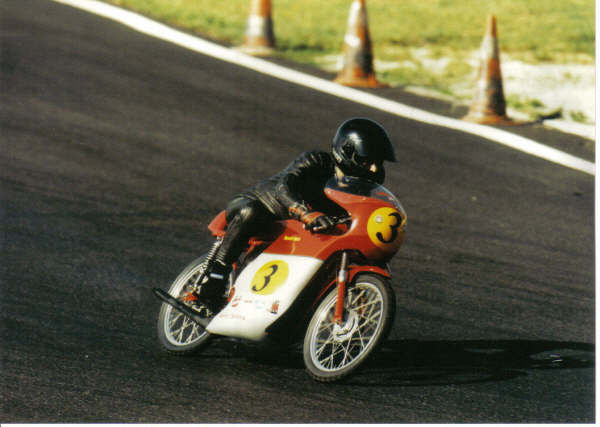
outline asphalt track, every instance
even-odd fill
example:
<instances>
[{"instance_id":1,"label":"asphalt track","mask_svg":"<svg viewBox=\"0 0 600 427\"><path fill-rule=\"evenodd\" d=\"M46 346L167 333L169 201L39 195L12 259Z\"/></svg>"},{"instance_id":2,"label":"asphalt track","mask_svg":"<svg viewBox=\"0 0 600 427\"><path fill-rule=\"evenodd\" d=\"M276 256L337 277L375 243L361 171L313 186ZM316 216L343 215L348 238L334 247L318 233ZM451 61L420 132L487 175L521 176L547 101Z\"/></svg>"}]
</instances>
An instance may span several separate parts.
<instances>
[{"instance_id":1,"label":"asphalt track","mask_svg":"<svg viewBox=\"0 0 600 427\"><path fill-rule=\"evenodd\" d=\"M0 4L1 142L0 164L2 233L1 294L2 329L2 422L163 422L330 423L594 422L594 177L460 132L421 124L261 75L136 33L120 25L47 0L5 0ZM343 384L323 385L312 381L304 371L298 349L283 351L222 340L198 357L178 358L161 352L154 333L158 305L149 289L167 286L180 270L211 243L205 226L234 193L285 166L297 153L310 148L326 149L338 123L349 116L368 116L383 123L394 139L401 161L388 167L387 186L400 197L409 216L407 240L392 264L399 311L389 342L367 368ZM530 125L514 131L592 161L594 154L590 141ZM434 111L458 116L462 111L391 88L379 93Z\"/></svg>"}]
</instances>

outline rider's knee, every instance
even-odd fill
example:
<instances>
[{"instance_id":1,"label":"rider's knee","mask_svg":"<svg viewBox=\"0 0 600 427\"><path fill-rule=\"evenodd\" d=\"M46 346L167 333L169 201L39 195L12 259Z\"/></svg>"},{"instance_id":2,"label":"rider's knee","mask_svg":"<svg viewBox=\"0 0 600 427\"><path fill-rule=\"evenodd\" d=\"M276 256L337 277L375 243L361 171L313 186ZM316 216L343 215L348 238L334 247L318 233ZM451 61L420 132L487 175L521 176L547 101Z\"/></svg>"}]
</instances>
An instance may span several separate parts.
<instances>
[{"instance_id":1,"label":"rider's knee","mask_svg":"<svg viewBox=\"0 0 600 427\"><path fill-rule=\"evenodd\" d=\"M260 216L260 210L257 201L251 199L239 197L230 202L227 208L227 217L228 223L236 222L241 223L249 223L256 222Z\"/></svg>"}]
</instances>

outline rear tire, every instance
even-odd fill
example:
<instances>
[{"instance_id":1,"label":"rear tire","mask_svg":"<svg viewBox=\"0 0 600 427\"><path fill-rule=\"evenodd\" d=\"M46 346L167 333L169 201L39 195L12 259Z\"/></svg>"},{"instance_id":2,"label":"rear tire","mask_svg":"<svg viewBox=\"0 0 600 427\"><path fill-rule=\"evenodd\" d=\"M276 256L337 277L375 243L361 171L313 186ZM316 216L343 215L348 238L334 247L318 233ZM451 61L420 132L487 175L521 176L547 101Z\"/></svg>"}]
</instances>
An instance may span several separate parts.
<instances>
[{"instance_id":1,"label":"rear tire","mask_svg":"<svg viewBox=\"0 0 600 427\"><path fill-rule=\"evenodd\" d=\"M381 276L373 274L359 274L347 288L343 321L341 325L336 324L334 317L338 289L332 289L319 305L312 317L305 335L303 353L305 365L310 375L318 381L329 382L341 380L356 370L375 352L388 336L395 316L395 295L388 280Z\"/></svg>"},{"instance_id":2,"label":"rear tire","mask_svg":"<svg viewBox=\"0 0 600 427\"><path fill-rule=\"evenodd\" d=\"M158 338L163 347L169 352L180 355L185 355L198 352L209 344L211 336L203 327L194 322L187 316L183 314L168 304L162 303L160 310L157 325ZM203 273L206 266L206 254L190 263L174 281L171 285L168 293L179 300L190 290L192 285L199 275ZM208 315L208 311L204 306L186 302L189 305L201 315Z\"/></svg>"}]
</instances>

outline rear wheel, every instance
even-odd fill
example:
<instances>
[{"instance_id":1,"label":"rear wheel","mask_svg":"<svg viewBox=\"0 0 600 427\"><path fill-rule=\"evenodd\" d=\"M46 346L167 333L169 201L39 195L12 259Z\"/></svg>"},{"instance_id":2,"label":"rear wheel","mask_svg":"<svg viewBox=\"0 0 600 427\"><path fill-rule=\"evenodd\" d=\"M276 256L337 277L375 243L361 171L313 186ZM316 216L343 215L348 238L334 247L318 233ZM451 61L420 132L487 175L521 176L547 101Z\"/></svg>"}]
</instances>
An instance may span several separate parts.
<instances>
[{"instance_id":1,"label":"rear wheel","mask_svg":"<svg viewBox=\"0 0 600 427\"><path fill-rule=\"evenodd\" d=\"M159 340L163 346L167 351L182 355L197 352L204 348L209 342L211 336L204 328L193 321L187 316L183 314L168 304L163 303L160 309L157 326ZM187 266L171 285L168 293L179 300L184 302L201 315L208 316L210 313L207 308L202 305L195 304L194 301L184 301L184 297L193 290L193 286L206 267L206 255L195 260Z\"/></svg>"},{"instance_id":2,"label":"rear wheel","mask_svg":"<svg viewBox=\"0 0 600 427\"><path fill-rule=\"evenodd\" d=\"M315 380L328 382L340 380L359 368L388 336L395 314L395 297L389 282L383 277L372 274L362 274L357 276L347 288L343 322L339 324L335 322L334 317L337 298L337 289L333 289L320 304L313 315L305 336L303 349L304 361L308 371Z\"/></svg>"}]
</instances>

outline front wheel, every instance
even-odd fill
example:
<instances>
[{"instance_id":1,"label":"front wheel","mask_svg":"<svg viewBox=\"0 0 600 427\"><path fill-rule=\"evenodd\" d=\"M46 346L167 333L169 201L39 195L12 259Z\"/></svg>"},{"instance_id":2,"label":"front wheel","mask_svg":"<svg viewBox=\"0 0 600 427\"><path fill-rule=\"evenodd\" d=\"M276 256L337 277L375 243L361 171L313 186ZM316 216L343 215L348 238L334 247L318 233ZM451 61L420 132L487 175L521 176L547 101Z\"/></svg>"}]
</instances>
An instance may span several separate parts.
<instances>
[{"instance_id":1,"label":"front wheel","mask_svg":"<svg viewBox=\"0 0 600 427\"><path fill-rule=\"evenodd\" d=\"M157 328L159 340L166 350L173 353L182 355L197 352L207 345L210 340L210 335L204 328L193 321L187 316L183 314L168 304L164 303L161 306L158 318ZM193 289L193 285L204 271L206 267L206 256L203 256L190 263L174 281L170 287L169 292L174 298L182 300L185 295ZM197 306L190 301L185 304L191 304L193 309L197 310L200 314L208 315L204 306Z\"/></svg>"},{"instance_id":2,"label":"front wheel","mask_svg":"<svg viewBox=\"0 0 600 427\"><path fill-rule=\"evenodd\" d=\"M303 348L304 362L309 373L317 380L327 382L340 380L356 370L382 343L387 337L391 328L395 314L395 295L389 283L384 277L372 274L362 274L357 276L347 289L344 307L344 317L341 325L335 322L334 317L337 298L337 289L333 289L320 304L313 315L305 336Z\"/></svg>"}]
</instances>

